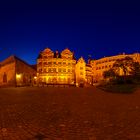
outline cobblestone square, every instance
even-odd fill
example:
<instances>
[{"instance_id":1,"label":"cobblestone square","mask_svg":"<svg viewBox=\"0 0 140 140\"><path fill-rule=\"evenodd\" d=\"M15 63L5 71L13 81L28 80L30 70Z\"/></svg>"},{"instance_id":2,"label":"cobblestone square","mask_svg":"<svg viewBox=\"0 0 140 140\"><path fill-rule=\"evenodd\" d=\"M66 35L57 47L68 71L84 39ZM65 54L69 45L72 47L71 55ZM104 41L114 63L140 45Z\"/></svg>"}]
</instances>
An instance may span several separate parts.
<instances>
[{"instance_id":1,"label":"cobblestone square","mask_svg":"<svg viewBox=\"0 0 140 140\"><path fill-rule=\"evenodd\" d=\"M55 87L21 87L19 88L1 88L0 91L0 140L140 140L140 92L139 90L132 94L114 94L105 92L95 88L77 88L73 87L69 88Z\"/></svg>"}]
</instances>

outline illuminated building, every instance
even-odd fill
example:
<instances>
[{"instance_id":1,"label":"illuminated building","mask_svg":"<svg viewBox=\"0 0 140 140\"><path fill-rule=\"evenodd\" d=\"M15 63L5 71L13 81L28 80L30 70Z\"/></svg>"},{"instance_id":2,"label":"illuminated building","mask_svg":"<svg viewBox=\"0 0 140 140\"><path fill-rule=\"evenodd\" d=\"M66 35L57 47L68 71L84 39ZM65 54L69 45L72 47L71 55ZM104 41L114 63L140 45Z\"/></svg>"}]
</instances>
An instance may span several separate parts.
<instances>
[{"instance_id":1,"label":"illuminated building","mask_svg":"<svg viewBox=\"0 0 140 140\"><path fill-rule=\"evenodd\" d=\"M140 64L140 53L128 54L123 53L123 54L118 55L114 56L106 57L96 60L91 60L92 71L93 75L93 83L96 83L104 79L103 76L103 72L109 70L111 68L112 68L113 65L115 61L126 57L130 57L134 59L133 60L136 62L139 62ZM121 76L121 73L120 74Z\"/></svg>"},{"instance_id":2,"label":"illuminated building","mask_svg":"<svg viewBox=\"0 0 140 140\"><path fill-rule=\"evenodd\" d=\"M45 85L76 85L77 87L82 86L87 86L95 84L93 83L98 83L103 80L104 80L103 73L105 71L109 70L113 65L116 60L120 59L120 60L126 57L132 57L135 62L139 62L140 64L140 53L128 54L122 54L114 56L106 57L96 60L88 60L88 63L86 63L83 57L82 57L77 60L76 60L73 52L71 52L68 48L64 49L60 54L58 51L54 52L51 49L47 48L41 52L40 53L37 59L37 70L30 65L15 56L11 56L4 60L4 61L0 62L0 86L14 86ZM120 75L124 74L123 73L122 74L120 70Z\"/></svg>"},{"instance_id":3,"label":"illuminated building","mask_svg":"<svg viewBox=\"0 0 140 140\"><path fill-rule=\"evenodd\" d=\"M33 66L31 66L22 60L15 56L11 56L4 60L5 61L0 62L0 86L27 86L34 85L36 81L34 78L36 75L36 70L31 67Z\"/></svg>"},{"instance_id":4,"label":"illuminated building","mask_svg":"<svg viewBox=\"0 0 140 140\"><path fill-rule=\"evenodd\" d=\"M51 49L47 48L39 54L37 61L37 78L38 84L59 84L64 84L75 85L79 86L82 84L83 86L87 82L86 73L86 63L84 59L81 57L77 62L74 56L74 53L69 50L68 48L64 50L60 53L58 51L54 52ZM89 77L89 72L88 75ZM90 81L89 83L91 83Z\"/></svg>"},{"instance_id":5,"label":"illuminated building","mask_svg":"<svg viewBox=\"0 0 140 140\"><path fill-rule=\"evenodd\" d=\"M76 60L74 59L74 55L69 49L65 49L65 50L61 52L61 54L57 51L54 53L51 49L47 48L42 52L40 53L38 58L37 61L37 71L38 83L53 84L74 84L75 74L75 70Z\"/></svg>"}]
</instances>

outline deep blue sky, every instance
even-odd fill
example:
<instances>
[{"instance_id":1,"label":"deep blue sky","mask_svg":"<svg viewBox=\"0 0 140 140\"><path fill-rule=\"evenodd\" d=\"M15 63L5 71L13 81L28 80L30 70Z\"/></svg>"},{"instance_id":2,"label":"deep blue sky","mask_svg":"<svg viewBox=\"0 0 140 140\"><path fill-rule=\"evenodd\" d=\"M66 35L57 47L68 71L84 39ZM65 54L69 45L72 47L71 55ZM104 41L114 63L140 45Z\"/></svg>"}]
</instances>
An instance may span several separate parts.
<instances>
[{"instance_id":1,"label":"deep blue sky","mask_svg":"<svg viewBox=\"0 0 140 140\"><path fill-rule=\"evenodd\" d=\"M92 58L97 59L106 56L114 55L125 52L127 53L140 52L140 9L138 3L130 2L126 2L128 3L122 1L117 3L113 2L99 1L93 2L83 1L58 1L48 1L44 2L38 1L39 2L33 1L24 2L18 1L10 1L0 2L0 61L13 54L17 56L31 64L36 64L36 59L40 51L47 47L51 48L53 51L57 50L61 51L67 47L71 50L75 52L76 58L83 56L86 60L89 54L92 55Z\"/></svg>"}]
</instances>

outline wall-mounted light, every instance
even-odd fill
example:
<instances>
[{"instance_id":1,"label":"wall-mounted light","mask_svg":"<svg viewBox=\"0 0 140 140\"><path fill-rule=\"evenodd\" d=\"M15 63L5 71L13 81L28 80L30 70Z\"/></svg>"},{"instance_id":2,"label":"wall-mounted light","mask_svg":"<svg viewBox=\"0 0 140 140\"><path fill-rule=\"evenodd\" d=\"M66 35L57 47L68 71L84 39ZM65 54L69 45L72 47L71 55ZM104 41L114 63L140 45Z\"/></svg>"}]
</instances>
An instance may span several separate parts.
<instances>
[{"instance_id":1,"label":"wall-mounted light","mask_svg":"<svg viewBox=\"0 0 140 140\"><path fill-rule=\"evenodd\" d=\"M36 75L35 77L34 75L34 79L37 79Z\"/></svg>"},{"instance_id":2,"label":"wall-mounted light","mask_svg":"<svg viewBox=\"0 0 140 140\"><path fill-rule=\"evenodd\" d=\"M16 78L19 79L21 78L21 74L16 74Z\"/></svg>"}]
</instances>

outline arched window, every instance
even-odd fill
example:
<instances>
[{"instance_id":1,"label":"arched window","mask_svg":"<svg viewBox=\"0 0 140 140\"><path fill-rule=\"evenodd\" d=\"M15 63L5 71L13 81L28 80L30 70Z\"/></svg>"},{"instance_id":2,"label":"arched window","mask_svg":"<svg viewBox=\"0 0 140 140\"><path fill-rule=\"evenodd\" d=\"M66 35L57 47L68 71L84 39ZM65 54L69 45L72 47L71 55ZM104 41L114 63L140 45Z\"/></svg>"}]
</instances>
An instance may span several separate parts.
<instances>
[{"instance_id":1,"label":"arched window","mask_svg":"<svg viewBox=\"0 0 140 140\"><path fill-rule=\"evenodd\" d=\"M8 74L4 73L3 78L3 83L7 83L7 75Z\"/></svg>"}]
</instances>

